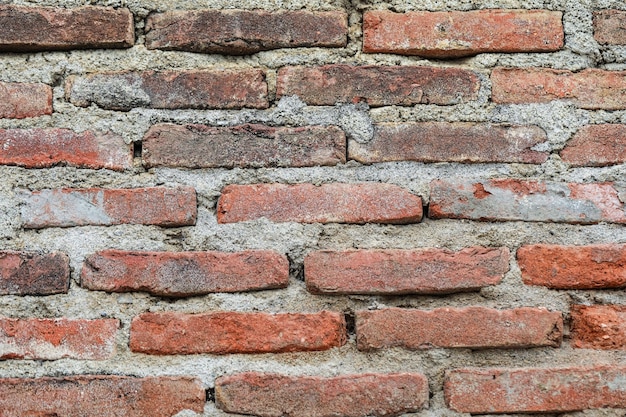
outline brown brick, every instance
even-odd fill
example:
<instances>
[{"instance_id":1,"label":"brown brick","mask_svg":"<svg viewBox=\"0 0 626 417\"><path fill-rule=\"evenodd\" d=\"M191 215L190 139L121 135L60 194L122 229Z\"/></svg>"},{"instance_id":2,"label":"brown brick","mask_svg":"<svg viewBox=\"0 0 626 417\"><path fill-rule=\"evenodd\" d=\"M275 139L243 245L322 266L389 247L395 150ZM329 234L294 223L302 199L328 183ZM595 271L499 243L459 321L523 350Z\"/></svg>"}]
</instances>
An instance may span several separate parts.
<instances>
[{"instance_id":1,"label":"brown brick","mask_svg":"<svg viewBox=\"0 0 626 417\"><path fill-rule=\"evenodd\" d=\"M46 84L38 83L12 83L0 82L0 119L5 118L14 118L18 119L35 117L52 114L53 109L52 104L52 88Z\"/></svg>"},{"instance_id":2,"label":"brown brick","mask_svg":"<svg viewBox=\"0 0 626 417\"><path fill-rule=\"evenodd\" d=\"M427 380L423 375L415 373L345 375L327 378L307 376L290 376L249 372L218 378L216 382L216 401L218 408L230 413L263 416L296 416L389 417L403 415L408 412L418 411L427 406L429 393Z\"/></svg>"},{"instance_id":3,"label":"brown brick","mask_svg":"<svg viewBox=\"0 0 626 417\"><path fill-rule=\"evenodd\" d=\"M614 10L602 10L594 12L593 18L594 32L594 37L596 41L602 44L619 45L626 45L626 11Z\"/></svg>"},{"instance_id":4,"label":"brown brick","mask_svg":"<svg viewBox=\"0 0 626 417\"><path fill-rule=\"evenodd\" d=\"M579 107L585 109L617 110L626 109L626 71L609 71L598 69L587 69L576 73L564 70L526 68L526 69L497 68L492 71L491 79L492 85L492 102L504 104L544 103L556 100L569 100Z\"/></svg>"},{"instance_id":5,"label":"brown brick","mask_svg":"<svg viewBox=\"0 0 626 417\"><path fill-rule=\"evenodd\" d=\"M422 199L395 185L378 183L341 184L336 183L317 186L310 184L298 184L294 185L274 184L230 185L224 188L217 207L217 218L219 223L230 223L265 218L275 222L330 223L386 223L399 224L419 222L422 216Z\"/></svg>"},{"instance_id":6,"label":"brown brick","mask_svg":"<svg viewBox=\"0 0 626 417\"><path fill-rule=\"evenodd\" d=\"M239 70L171 71L157 72L153 71L104 73L96 73L81 77L70 77L65 85L66 96L74 105L86 107L94 103L103 108L115 110L129 110L135 108L192 109L219 109L268 108L267 85L264 72L258 69L237 69Z\"/></svg>"},{"instance_id":7,"label":"brown brick","mask_svg":"<svg viewBox=\"0 0 626 417\"><path fill-rule=\"evenodd\" d=\"M153 14L148 17L146 27L146 45L148 49L178 50L205 53L214 53L234 55L242 55L280 48L309 47L344 47L347 42L347 16L344 11L314 12L304 10L271 12L259 10L195 10L193 11L172 11L164 13Z\"/></svg>"},{"instance_id":8,"label":"brown brick","mask_svg":"<svg viewBox=\"0 0 626 417\"><path fill-rule=\"evenodd\" d=\"M195 190L190 187L173 188L154 187L150 188L122 189L66 189L44 190L26 193L22 210L22 220L25 228L65 227L91 225L141 224L171 227L191 225L195 224L197 210Z\"/></svg>"},{"instance_id":9,"label":"brown brick","mask_svg":"<svg viewBox=\"0 0 626 417\"><path fill-rule=\"evenodd\" d=\"M31 252L7 251L0 251L0 295L47 295L61 293L67 293L69 286L70 273L69 258L63 253L40 254Z\"/></svg>"},{"instance_id":10,"label":"brown brick","mask_svg":"<svg viewBox=\"0 0 626 417\"><path fill-rule=\"evenodd\" d=\"M273 127L249 124L232 127L213 127L202 125L188 125L180 126L169 124L158 124L150 128L143 140L143 164L148 167L162 166L191 168L236 167L248 168L269 167L301 167L321 165L331 166L346 162L346 140L344 132L336 127L313 126L292 128L286 127Z\"/></svg>"},{"instance_id":11,"label":"brown brick","mask_svg":"<svg viewBox=\"0 0 626 417\"><path fill-rule=\"evenodd\" d=\"M390 162L388 161L451 162L475 163L480 162L513 162L539 164L546 161L548 153L531 150L531 148L548 140L546 134L541 128L533 126L516 126L485 124L464 123L427 122L423 123L383 123L374 125L374 136L369 143L360 143L354 140L349 140L348 157L363 163Z\"/></svg>"},{"instance_id":12,"label":"brown brick","mask_svg":"<svg viewBox=\"0 0 626 417\"><path fill-rule=\"evenodd\" d=\"M289 273L289 262L285 256L271 251L248 251L235 253L213 252L184 252L180 253L162 252L133 252L113 250L107 250L88 256L85 260L81 276L81 285L87 289L114 292L146 291L154 295L180 297L219 292L231 292L283 288L288 285Z\"/></svg>"},{"instance_id":13,"label":"brown brick","mask_svg":"<svg viewBox=\"0 0 626 417\"><path fill-rule=\"evenodd\" d=\"M132 151L130 145L124 143L124 139L120 136L112 133L103 133L87 131L79 133L66 129L53 128L43 129L36 128L32 129L0 129L0 164L7 165L16 165L28 168L44 168L62 164L76 167L97 169L106 168L116 170L128 169L132 167Z\"/></svg>"},{"instance_id":14,"label":"brown brick","mask_svg":"<svg viewBox=\"0 0 626 417\"><path fill-rule=\"evenodd\" d=\"M52 378L8 378L0 379L0 409L3 417L97 416L102 417L170 417L183 410L191 410L202 414L206 400L204 388L199 380L189 377L154 377L140 378L116 376L98 376L86 375Z\"/></svg>"},{"instance_id":15,"label":"brown brick","mask_svg":"<svg viewBox=\"0 0 626 417\"><path fill-rule=\"evenodd\" d=\"M490 369L460 369L446 372L444 391L448 406L455 411L474 414L513 413L540 413L573 411L600 408L626 408L626 388L623 382L626 377L626 368L619 366L603 367L592 367L565 368L555 369L548 368Z\"/></svg>"},{"instance_id":16,"label":"brown brick","mask_svg":"<svg viewBox=\"0 0 626 417\"><path fill-rule=\"evenodd\" d=\"M626 306L608 305L587 306L583 305L573 305L571 308L571 335L572 343L575 348L597 349L610 350L626 350Z\"/></svg>"},{"instance_id":17,"label":"brown brick","mask_svg":"<svg viewBox=\"0 0 626 417\"><path fill-rule=\"evenodd\" d=\"M498 284L509 268L509 252L507 248L494 248L472 247L455 252L444 249L396 250L317 251L308 254L304 261L305 278L308 290L315 294L440 294L477 290L485 286Z\"/></svg>"},{"instance_id":18,"label":"brown brick","mask_svg":"<svg viewBox=\"0 0 626 417\"><path fill-rule=\"evenodd\" d=\"M79 320L63 319L22 319L0 318L0 359L26 359L53 360L63 358L68 358L94 360L102 360L112 357L115 351L115 339L119 321L115 319Z\"/></svg>"},{"instance_id":19,"label":"brown brick","mask_svg":"<svg viewBox=\"0 0 626 417\"><path fill-rule=\"evenodd\" d=\"M530 285L539 285L555 289L587 289L620 288L626 287L626 245L613 244L582 246L564 246L539 244L520 247L517 253L517 258L521 271L524 283Z\"/></svg>"},{"instance_id":20,"label":"brown brick","mask_svg":"<svg viewBox=\"0 0 626 417\"><path fill-rule=\"evenodd\" d=\"M470 71L456 68L444 68L412 66L366 66L328 65L320 67L283 67L278 72L277 97L296 95L309 105L334 105L338 103L350 103L365 102L370 106L429 104L450 105L477 99L480 82L476 74Z\"/></svg>"},{"instance_id":21,"label":"brown brick","mask_svg":"<svg viewBox=\"0 0 626 417\"><path fill-rule=\"evenodd\" d=\"M561 343L563 326L561 313L535 308L521 308L510 310L496 310L482 307L454 308L440 308L430 311L395 308L371 311L357 311L356 318L357 346L359 350L370 350L400 346L409 349L448 348L520 348L544 346L558 347Z\"/></svg>"},{"instance_id":22,"label":"brown brick","mask_svg":"<svg viewBox=\"0 0 626 417\"><path fill-rule=\"evenodd\" d=\"M397 13L381 10L369 11L364 14L363 29L364 34L363 51L370 53L392 53L406 55L416 55L433 58L455 58L489 52L515 53L520 52L542 52L557 51L563 47L564 35L561 12L554 12L543 10L508 10L488 9L471 11L433 12L424 11Z\"/></svg>"},{"instance_id":23,"label":"brown brick","mask_svg":"<svg viewBox=\"0 0 626 417\"><path fill-rule=\"evenodd\" d=\"M493 179L481 181L470 181L464 180L452 181L436 180L431 183L431 198L429 208L429 218L447 218L468 219L484 221L516 221L560 222L576 224L592 224L601 222L626 223L623 204L618 197L618 191L612 183L569 183L547 182L511 179Z\"/></svg>"},{"instance_id":24,"label":"brown brick","mask_svg":"<svg viewBox=\"0 0 626 417\"><path fill-rule=\"evenodd\" d=\"M576 166L604 166L618 164L626 162L626 125L614 124L602 124L598 125L590 125L582 127L566 145L560 153L561 158L566 162Z\"/></svg>"},{"instance_id":25,"label":"brown brick","mask_svg":"<svg viewBox=\"0 0 626 417\"><path fill-rule=\"evenodd\" d=\"M58 8L30 7L6 4L0 6L0 25L3 29L0 33L0 52L19 52L97 48L120 48L129 47L134 44L134 34L133 17L130 11L124 8L116 9L105 7L88 6L71 9Z\"/></svg>"},{"instance_id":26,"label":"brown brick","mask_svg":"<svg viewBox=\"0 0 626 417\"><path fill-rule=\"evenodd\" d=\"M133 352L160 355L193 354L205 353L218 354L241 353L277 353L303 351L319 351L341 346L346 343L346 327L343 315L338 313L323 311L309 314L299 313L267 314L263 313L217 312L201 314L186 314L173 312L159 313L145 313L134 318L131 325L130 347Z\"/></svg>"}]
</instances>

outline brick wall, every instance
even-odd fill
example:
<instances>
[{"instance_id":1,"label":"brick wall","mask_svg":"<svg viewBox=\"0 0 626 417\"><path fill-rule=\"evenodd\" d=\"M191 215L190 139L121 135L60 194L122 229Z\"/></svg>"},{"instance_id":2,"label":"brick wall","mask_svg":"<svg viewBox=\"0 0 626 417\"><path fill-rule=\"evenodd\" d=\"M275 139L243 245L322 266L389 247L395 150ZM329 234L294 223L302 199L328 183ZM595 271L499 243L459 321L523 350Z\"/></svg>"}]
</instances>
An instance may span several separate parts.
<instances>
[{"instance_id":1,"label":"brick wall","mask_svg":"<svg viewBox=\"0 0 626 417\"><path fill-rule=\"evenodd\" d=\"M357 0L118 1L43 0L0 3L0 416L179 416L348 417L391 416L457 417L475 415L626 416L626 41L626 4L620 0L361 1Z\"/></svg>"}]
</instances>

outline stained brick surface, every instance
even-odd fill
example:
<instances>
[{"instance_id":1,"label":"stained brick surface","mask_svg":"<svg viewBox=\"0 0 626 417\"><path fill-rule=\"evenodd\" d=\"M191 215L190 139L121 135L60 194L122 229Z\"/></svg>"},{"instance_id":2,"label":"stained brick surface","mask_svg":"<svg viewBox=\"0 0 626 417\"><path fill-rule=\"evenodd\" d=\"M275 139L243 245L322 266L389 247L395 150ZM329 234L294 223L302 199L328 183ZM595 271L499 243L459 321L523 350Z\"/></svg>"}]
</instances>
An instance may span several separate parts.
<instances>
[{"instance_id":1,"label":"stained brick surface","mask_svg":"<svg viewBox=\"0 0 626 417\"><path fill-rule=\"evenodd\" d=\"M68 292L70 272L69 260L66 254L60 253L41 254L32 252L18 251L0 251L0 295L12 294L17 295L47 295Z\"/></svg>"},{"instance_id":2,"label":"stained brick surface","mask_svg":"<svg viewBox=\"0 0 626 417\"><path fill-rule=\"evenodd\" d=\"M13 118L20 119L48 115L52 113L52 88L46 84L38 83L10 83L0 82L0 119L5 118Z\"/></svg>"},{"instance_id":3,"label":"stained brick surface","mask_svg":"<svg viewBox=\"0 0 626 417\"><path fill-rule=\"evenodd\" d=\"M590 125L580 128L560 153L561 158L566 162L576 166L604 166L618 164L626 162L626 126L618 124L602 124L598 125Z\"/></svg>"},{"instance_id":4,"label":"stained brick surface","mask_svg":"<svg viewBox=\"0 0 626 417\"><path fill-rule=\"evenodd\" d=\"M626 11L622 10L598 10L593 14L594 37L600 44L626 45Z\"/></svg>"}]
</instances>

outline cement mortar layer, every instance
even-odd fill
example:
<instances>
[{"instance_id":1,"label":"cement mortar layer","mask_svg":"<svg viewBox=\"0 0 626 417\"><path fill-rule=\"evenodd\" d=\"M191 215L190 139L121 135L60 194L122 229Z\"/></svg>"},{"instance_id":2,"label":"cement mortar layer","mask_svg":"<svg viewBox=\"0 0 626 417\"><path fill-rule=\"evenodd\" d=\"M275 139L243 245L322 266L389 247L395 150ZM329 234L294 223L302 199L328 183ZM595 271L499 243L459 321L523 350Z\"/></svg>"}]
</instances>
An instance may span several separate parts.
<instances>
[{"instance_id":1,"label":"cement mortar layer","mask_svg":"<svg viewBox=\"0 0 626 417\"><path fill-rule=\"evenodd\" d=\"M251 355L154 356L131 353L127 347L131 318L145 311L179 311L191 313L222 310L280 312L313 312L325 309L353 314L355 310L397 307L428 309L479 305L496 308L543 307L569 315L570 304L626 304L626 295L620 290L590 291L558 291L523 285L514 253L523 244L542 243L577 245L600 243L626 243L626 228L616 224L578 225L514 222L488 223L458 220L428 220L412 225L275 224L265 220L223 225L216 223L215 205L224 185L262 182L315 183L374 181L397 184L429 201L429 181L440 178L523 178L573 182L624 181L626 166L570 169L556 154L582 125L601 123L626 123L626 111L584 111L565 101L527 105L492 105L489 73L494 66L545 67L577 71L585 68L626 69L626 48L601 46L593 39L592 11L605 8L626 9L624 0L439 0L409 1L215 0L89 1L93 5L128 7L136 17L137 45L130 49L16 54L3 54L0 64L0 81L41 82L54 86L54 115L22 120L0 120L0 128L61 127L78 131L97 130L117 132L129 143L140 141L150 126L158 122L202 123L221 127L256 122L275 126L336 125L345 130L349 139L364 143L371 139L373 124L381 122L460 121L537 125L546 131L549 140L536 149L553 153L542 165L506 164L426 164L407 162L362 165L352 161L335 167L195 170L143 169L138 158L132 171L119 172L58 167L39 170L0 166L0 249L67 252L73 272L69 294L40 297L2 297L0 316L17 317L119 318L116 357L103 361L39 361L17 360L0 361L0 377L31 377L90 374L149 375L191 375L200 378L207 389L212 387L217 376L245 371L262 371L298 375L334 375L369 372L423 372L428 378L432 394L429 410L405 416L436 417L465 417L446 408L442 392L444 370L460 367L550 367L624 363L626 352L571 349L567 327L562 347L502 350L439 349L412 351L397 348L365 353L357 351L353 333L345 346L325 352ZM285 97L267 110L215 111L133 109L128 112L105 111L96 107L78 108L65 101L63 87L68 76L103 71L238 68L261 68L267 70L270 96L273 101L277 69L286 65L322 65L327 63L452 66L476 71L482 81L478 101L449 106L420 105L409 107L394 106L370 109L362 105L308 106L296 97ZM415 57L361 53L360 12L371 9L410 10L472 10L485 8L549 9L562 11L567 44L563 51L544 54L486 54L453 61L430 61ZM311 251L321 249L442 247L457 250L471 245L506 246L511 250L510 267L501 284L477 292L442 296L313 296L306 291L303 279L303 258ZM78 276L85 256L107 248L162 251L270 249L288 255L291 265L290 283L287 289L235 294L217 294L181 299L167 299L142 293L112 294L81 289ZM342 49L301 48L269 51L243 57L233 57L147 50L143 45L143 19L151 12L203 8L347 10L350 24L349 46ZM197 226L170 229L133 225L22 230L19 214L23 190L65 187L137 187L154 185L192 185L198 192L199 208ZM84 0L4 1L0 3L78 8ZM624 417L626 410L597 410L559 415L570 417ZM208 401L204 416L229 417ZM182 411L178 417L196 415Z\"/></svg>"}]
</instances>

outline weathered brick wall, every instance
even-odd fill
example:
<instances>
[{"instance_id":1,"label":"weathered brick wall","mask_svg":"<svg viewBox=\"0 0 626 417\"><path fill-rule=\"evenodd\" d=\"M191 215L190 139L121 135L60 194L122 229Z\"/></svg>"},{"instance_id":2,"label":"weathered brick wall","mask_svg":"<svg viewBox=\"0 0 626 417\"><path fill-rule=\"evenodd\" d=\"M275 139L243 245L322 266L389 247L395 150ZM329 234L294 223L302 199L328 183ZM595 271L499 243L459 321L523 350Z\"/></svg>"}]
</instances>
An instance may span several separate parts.
<instances>
[{"instance_id":1,"label":"weathered brick wall","mask_svg":"<svg viewBox=\"0 0 626 417\"><path fill-rule=\"evenodd\" d=\"M389 0L204 0L95 0L0 1L0 359L0 416L228 416L242 414L273 417L466 416L473 414L596 416L626 416L626 129L626 4L621 0Z\"/></svg>"}]
</instances>

